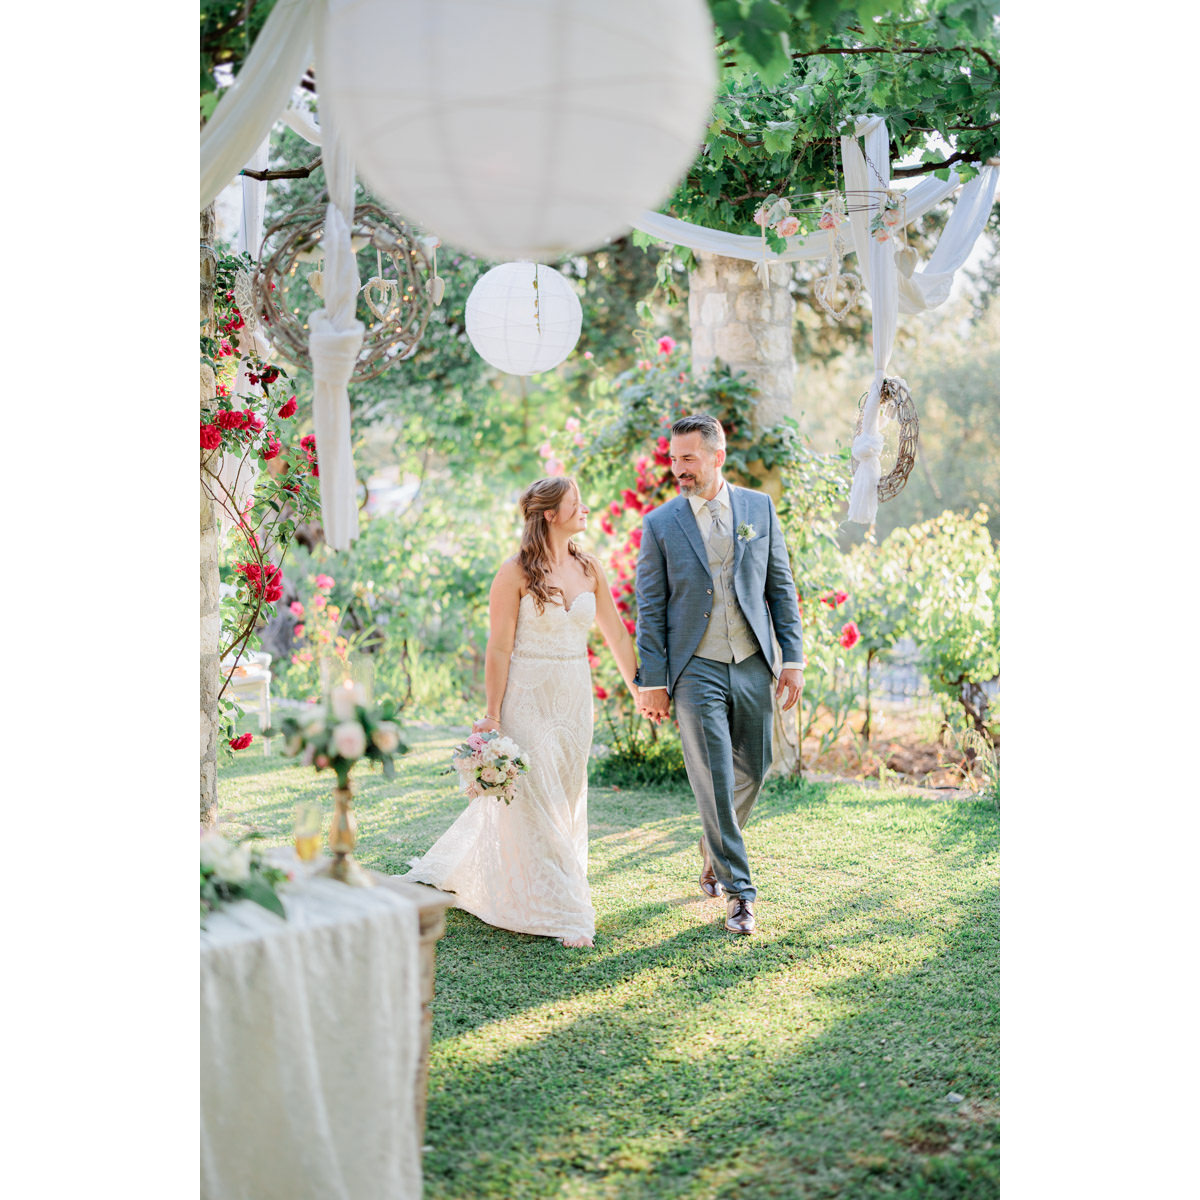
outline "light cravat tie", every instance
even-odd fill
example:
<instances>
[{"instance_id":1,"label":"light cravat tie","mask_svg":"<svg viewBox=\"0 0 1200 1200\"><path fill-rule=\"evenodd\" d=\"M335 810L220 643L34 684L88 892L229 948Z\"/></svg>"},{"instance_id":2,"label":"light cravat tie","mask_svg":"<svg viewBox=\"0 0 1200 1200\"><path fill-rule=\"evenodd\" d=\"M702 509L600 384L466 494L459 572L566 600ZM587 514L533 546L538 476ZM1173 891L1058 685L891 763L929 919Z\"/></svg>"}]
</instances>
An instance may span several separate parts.
<instances>
[{"instance_id":1,"label":"light cravat tie","mask_svg":"<svg viewBox=\"0 0 1200 1200\"><path fill-rule=\"evenodd\" d=\"M718 500L714 498L706 503L712 520L709 538L710 546L720 561L724 561L729 548L729 537L723 523L724 513Z\"/></svg>"}]
</instances>

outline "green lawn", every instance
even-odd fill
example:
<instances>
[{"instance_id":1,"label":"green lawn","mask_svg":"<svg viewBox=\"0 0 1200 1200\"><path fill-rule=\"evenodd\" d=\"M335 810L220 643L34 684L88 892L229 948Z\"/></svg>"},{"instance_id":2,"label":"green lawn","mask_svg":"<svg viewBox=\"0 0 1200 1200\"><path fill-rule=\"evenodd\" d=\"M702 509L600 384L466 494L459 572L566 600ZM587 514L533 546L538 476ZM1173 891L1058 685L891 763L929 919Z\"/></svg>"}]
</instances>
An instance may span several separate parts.
<instances>
[{"instance_id":1,"label":"green lawn","mask_svg":"<svg viewBox=\"0 0 1200 1200\"><path fill-rule=\"evenodd\" d=\"M439 944L425 1168L426 1200L614 1198L950 1197L999 1196L998 808L985 801L916 798L852 785L780 783L765 788L746 834L759 896L757 937L736 937L722 930L723 903L705 899L696 887L698 822L690 792L592 790L590 800L592 897L598 913L596 949L572 952L546 939L498 931L455 909ZM379 870L399 873L449 825L463 803L441 769L461 731L423 731L392 782L366 772L358 782L360 859ZM328 796L333 777L256 753L257 744L220 770L220 818L286 842L295 803Z\"/></svg>"}]
</instances>

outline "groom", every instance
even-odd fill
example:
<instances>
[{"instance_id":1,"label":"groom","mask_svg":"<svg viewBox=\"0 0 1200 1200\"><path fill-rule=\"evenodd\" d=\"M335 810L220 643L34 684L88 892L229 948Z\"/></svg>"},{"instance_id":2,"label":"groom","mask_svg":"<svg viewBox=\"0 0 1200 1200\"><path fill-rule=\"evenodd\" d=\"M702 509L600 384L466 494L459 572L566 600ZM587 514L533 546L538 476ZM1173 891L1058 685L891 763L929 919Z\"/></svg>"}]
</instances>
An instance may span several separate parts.
<instances>
[{"instance_id":1,"label":"groom","mask_svg":"<svg viewBox=\"0 0 1200 1200\"><path fill-rule=\"evenodd\" d=\"M645 516L636 577L639 710L656 724L669 715L670 698L674 698L688 777L696 797L703 831L701 889L710 896L727 893L726 929L738 934L753 934L755 893L742 834L772 759L772 627L784 658L774 693L786 694L783 710L793 708L802 690L801 628L797 598L781 527L770 496L724 482L725 438L720 422L707 414L684 416L673 425L670 443L671 467L682 493Z\"/></svg>"}]
</instances>

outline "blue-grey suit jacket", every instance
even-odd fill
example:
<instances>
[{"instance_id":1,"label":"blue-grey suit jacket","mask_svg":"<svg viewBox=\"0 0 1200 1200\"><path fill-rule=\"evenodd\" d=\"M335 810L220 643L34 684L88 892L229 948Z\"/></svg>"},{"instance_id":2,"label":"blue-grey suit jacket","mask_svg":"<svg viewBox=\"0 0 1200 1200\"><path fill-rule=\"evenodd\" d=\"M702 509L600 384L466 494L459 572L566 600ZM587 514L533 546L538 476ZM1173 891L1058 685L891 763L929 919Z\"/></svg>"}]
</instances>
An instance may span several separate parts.
<instances>
[{"instance_id":1,"label":"blue-grey suit jacket","mask_svg":"<svg viewBox=\"0 0 1200 1200\"><path fill-rule=\"evenodd\" d=\"M712 609L713 585L705 546L688 499L681 494L644 516L636 577L638 674L635 682L644 687L666 686L672 694L677 678L701 642ZM730 491L734 545L734 587L739 604L768 664L773 667L772 625L785 662L802 662L801 626L797 596L782 530L770 495L726 484ZM742 524L754 526L755 536L749 541L736 536Z\"/></svg>"}]
</instances>

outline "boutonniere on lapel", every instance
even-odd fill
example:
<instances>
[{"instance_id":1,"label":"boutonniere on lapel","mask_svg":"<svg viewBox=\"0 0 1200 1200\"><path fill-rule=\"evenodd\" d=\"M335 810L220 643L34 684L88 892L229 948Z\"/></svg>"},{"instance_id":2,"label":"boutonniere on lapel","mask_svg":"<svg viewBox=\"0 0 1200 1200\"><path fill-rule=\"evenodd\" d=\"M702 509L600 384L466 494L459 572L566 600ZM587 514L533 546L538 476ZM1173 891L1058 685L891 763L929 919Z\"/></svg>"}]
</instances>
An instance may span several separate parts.
<instances>
[{"instance_id":1,"label":"boutonniere on lapel","mask_svg":"<svg viewBox=\"0 0 1200 1200\"><path fill-rule=\"evenodd\" d=\"M748 542L754 539L757 535L755 528L752 524L743 522L738 525L736 532L737 537L739 541Z\"/></svg>"}]
</instances>

